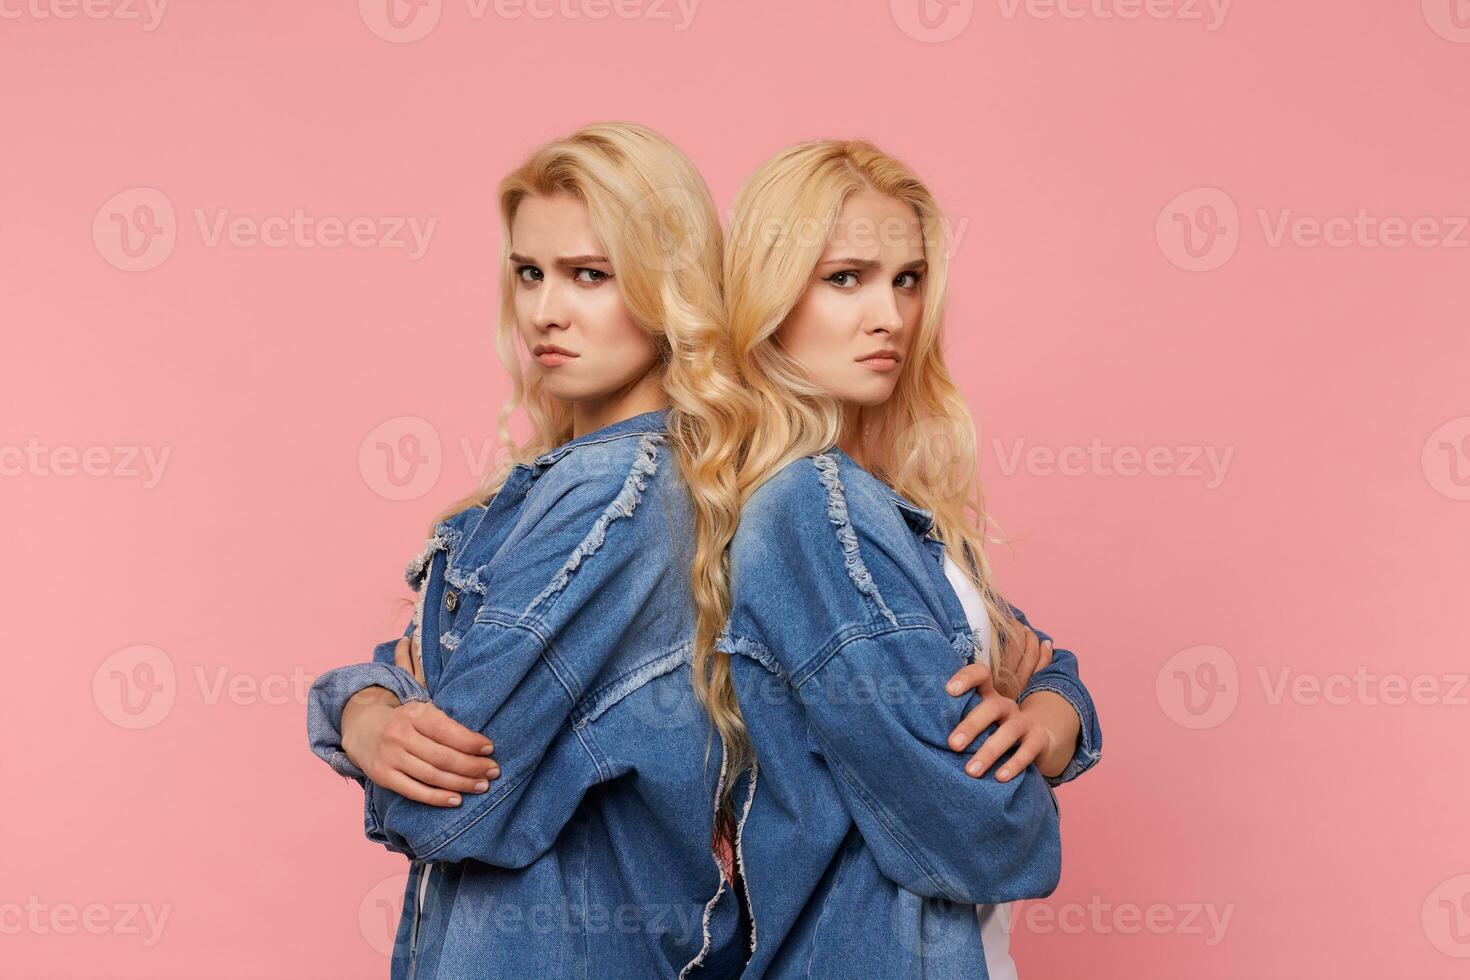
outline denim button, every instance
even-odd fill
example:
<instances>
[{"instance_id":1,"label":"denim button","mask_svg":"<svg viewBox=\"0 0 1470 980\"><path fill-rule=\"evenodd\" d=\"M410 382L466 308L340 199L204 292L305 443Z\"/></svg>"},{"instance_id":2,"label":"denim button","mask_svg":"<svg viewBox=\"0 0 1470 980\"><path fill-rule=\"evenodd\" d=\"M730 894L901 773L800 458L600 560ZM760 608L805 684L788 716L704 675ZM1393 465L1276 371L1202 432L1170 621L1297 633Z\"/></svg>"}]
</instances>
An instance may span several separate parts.
<instances>
[{"instance_id":1,"label":"denim button","mask_svg":"<svg viewBox=\"0 0 1470 980\"><path fill-rule=\"evenodd\" d=\"M445 608L451 614L455 612L458 606L459 595L456 591L450 589L445 592Z\"/></svg>"}]
</instances>

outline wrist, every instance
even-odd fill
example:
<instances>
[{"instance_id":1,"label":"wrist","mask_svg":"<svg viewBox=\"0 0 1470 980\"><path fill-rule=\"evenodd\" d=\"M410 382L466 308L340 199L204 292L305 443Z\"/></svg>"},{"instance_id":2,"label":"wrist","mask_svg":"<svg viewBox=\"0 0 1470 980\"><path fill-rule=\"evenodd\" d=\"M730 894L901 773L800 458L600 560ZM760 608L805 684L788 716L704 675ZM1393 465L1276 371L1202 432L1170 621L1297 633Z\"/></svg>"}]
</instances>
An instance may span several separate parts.
<instances>
[{"instance_id":1,"label":"wrist","mask_svg":"<svg viewBox=\"0 0 1470 980\"><path fill-rule=\"evenodd\" d=\"M1020 704L1020 712L1027 717L1045 734L1047 742L1045 750L1038 755L1035 761L1038 769L1045 777L1056 777L1063 771L1071 758L1071 752L1062 748L1066 745L1068 733L1062 730L1057 714L1045 701L1034 695Z\"/></svg>"},{"instance_id":2,"label":"wrist","mask_svg":"<svg viewBox=\"0 0 1470 980\"><path fill-rule=\"evenodd\" d=\"M350 697L347 704L360 706L381 704L396 708L401 702L395 693L386 688L374 685L362 689Z\"/></svg>"}]
</instances>

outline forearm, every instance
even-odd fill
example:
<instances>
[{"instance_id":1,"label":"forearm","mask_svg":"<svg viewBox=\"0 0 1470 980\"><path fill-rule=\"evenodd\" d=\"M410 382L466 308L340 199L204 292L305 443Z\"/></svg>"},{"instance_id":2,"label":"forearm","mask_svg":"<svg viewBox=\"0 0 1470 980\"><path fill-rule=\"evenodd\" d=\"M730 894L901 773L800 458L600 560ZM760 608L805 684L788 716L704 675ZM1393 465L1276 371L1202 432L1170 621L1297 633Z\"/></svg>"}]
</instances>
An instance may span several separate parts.
<instances>
[{"instance_id":1,"label":"forearm","mask_svg":"<svg viewBox=\"0 0 1470 980\"><path fill-rule=\"evenodd\" d=\"M1052 691L1040 690L1027 696L1019 709L1051 735L1049 748L1034 761L1043 775L1054 778L1061 775L1075 755L1081 730L1081 718L1068 700Z\"/></svg>"},{"instance_id":2,"label":"forearm","mask_svg":"<svg viewBox=\"0 0 1470 980\"><path fill-rule=\"evenodd\" d=\"M374 663L352 665L326 672L314 681L308 695L308 733L312 751L325 761L339 774L361 780L366 776L347 756L344 750L342 732L349 705L359 694L375 688L382 692L366 696L366 701L392 694L398 701L428 700L428 694L408 672L390 664Z\"/></svg>"}]
</instances>

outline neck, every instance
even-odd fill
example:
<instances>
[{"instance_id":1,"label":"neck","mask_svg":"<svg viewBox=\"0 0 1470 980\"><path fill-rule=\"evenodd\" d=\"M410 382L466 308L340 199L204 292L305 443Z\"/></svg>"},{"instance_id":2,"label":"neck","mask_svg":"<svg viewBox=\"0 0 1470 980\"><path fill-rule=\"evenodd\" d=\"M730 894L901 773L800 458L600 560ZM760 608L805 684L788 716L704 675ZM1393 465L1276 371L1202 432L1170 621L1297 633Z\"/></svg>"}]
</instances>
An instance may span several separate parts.
<instances>
[{"instance_id":1,"label":"neck","mask_svg":"<svg viewBox=\"0 0 1470 980\"><path fill-rule=\"evenodd\" d=\"M843 404L843 416L841 432L836 444L861 467L867 467L861 436L861 406L849 402Z\"/></svg>"},{"instance_id":2,"label":"neck","mask_svg":"<svg viewBox=\"0 0 1470 980\"><path fill-rule=\"evenodd\" d=\"M650 372L628 386L595 398L583 399L572 403L573 439L628 418L668 406L668 399L658 375Z\"/></svg>"}]
</instances>

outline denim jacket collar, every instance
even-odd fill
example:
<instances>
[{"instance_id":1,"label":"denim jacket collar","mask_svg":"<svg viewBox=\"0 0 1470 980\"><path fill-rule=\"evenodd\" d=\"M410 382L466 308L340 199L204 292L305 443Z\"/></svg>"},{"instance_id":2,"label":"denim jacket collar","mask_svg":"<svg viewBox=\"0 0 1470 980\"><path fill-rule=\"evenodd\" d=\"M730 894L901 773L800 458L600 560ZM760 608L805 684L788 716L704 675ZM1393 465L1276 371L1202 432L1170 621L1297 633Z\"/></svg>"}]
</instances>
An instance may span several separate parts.
<instances>
[{"instance_id":1,"label":"denim jacket collar","mask_svg":"<svg viewBox=\"0 0 1470 980\"><path fill-rule=\"evenodd\" d=\"M575 448L664 430L668 409L665 407L629 417L583 434L560 445L528 462L516 464L489 503L460 530L447 521L437 527L438 539L444 542L448 556L445 579L451 586L483 594L484 586L479 577L479 571L513 527L499 513L516 506L543 472ZM416 580L410 572L410 585L416 587Z\"/></svg>"},{"instance_id":2,"label":"denim jacket collar","mask_svg":"<svg viewBox=\"0 0 1470 980\"><path fill-rule=\"evenodd\" d=\"M664 407L623 419L574 438L538 456L530 463L521 463L516 466L527 468L543 468L553 464L569 451L580 446L653 431L660 431L665 428L668 408Z\"/></svg>"},{"instance_id":3,"label":"denim jacket collar","mask_svg":"<svg viewBox=\"0 0 1470 980\"><path fill-rule=\"evenodd\" d=\"M884 493L899 509L910 526L918 536L929 538L937 523L932 512L907 499L895 491L886 481L876 479ZM834 445L827 452L838 454L853 466L865 469L848 454L839 447Z\"/></svg>"}]
</instances>

